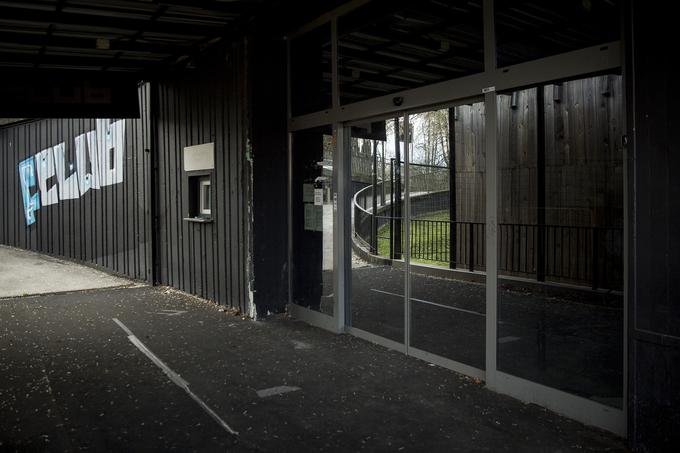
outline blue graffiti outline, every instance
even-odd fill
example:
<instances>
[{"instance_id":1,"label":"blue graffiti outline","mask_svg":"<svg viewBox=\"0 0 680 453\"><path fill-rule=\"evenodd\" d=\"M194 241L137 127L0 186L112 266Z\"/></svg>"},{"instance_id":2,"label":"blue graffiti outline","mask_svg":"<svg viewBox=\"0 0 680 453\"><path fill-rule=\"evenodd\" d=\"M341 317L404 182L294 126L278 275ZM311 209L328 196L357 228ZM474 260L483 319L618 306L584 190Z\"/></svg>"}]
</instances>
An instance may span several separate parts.
<instances>
[{"instance_id":1,"label":"blue graffiti outline","mask_svg":"<svg viewBox=\"0 0 680 453\"><path fill-rule=\"evenodd\" d=\"M25 218L28 226L32 225L36 221L35 214L36 210L40 209L40 200L39 193L30 194L30 188L36 186L35 163L33 156L24 160L19 163L19 173L22 192L22 196L25 214Z\"/></svg>"}]
</instances>

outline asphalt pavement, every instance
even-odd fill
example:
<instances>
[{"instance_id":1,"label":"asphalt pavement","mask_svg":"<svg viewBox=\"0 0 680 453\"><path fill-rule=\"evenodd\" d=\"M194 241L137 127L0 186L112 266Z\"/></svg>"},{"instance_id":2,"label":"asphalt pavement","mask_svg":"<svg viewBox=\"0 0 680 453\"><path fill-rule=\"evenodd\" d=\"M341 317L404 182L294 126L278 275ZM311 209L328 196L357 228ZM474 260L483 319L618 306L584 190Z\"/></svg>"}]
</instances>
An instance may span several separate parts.
<instances>
[{"instance_id":1,"label":"asphalt pavement","mask_svg":"<svg viewBox=\"0 0 680 453\"><path fill-rule=\"evenodd\" d=\"M302 452L307 451L400 451L429 452L510 451L514 452L625 451L623 441L604 432L485 389L483 384L447 370L347 335L335 335L280 315L258 322L242 318L195 297L164 287L122 287L0 299L0 451L236 451Z\"/></svg>"}]
</instances>

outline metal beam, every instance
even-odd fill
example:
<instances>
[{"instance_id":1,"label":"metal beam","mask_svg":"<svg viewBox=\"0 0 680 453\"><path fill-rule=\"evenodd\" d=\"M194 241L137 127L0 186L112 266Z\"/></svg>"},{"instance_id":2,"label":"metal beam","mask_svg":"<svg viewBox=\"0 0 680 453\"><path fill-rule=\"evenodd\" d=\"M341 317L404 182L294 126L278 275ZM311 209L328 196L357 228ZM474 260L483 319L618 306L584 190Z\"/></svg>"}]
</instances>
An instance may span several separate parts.
<instances>
[{"instance_id":1,"label":"metal beam","mask_svg":"<svg viewBox=\"0 0 680 453\"><path fill-rule=\"evenodd\" d=\"M183 13L184 11L203 10L209 12L215 12L224 13L236 16L247 15L253 14L261 10L263 1L246 1L232 0L227 2L223 2L210 0L157 0L155 3L159 5L180 8Z\"/></svg>"},{"instance_id":2,"label":"metal beam","mask_svg":"<svg viewBox=\"0 0 680 453\"><path fill-rule=\"evenodd\" d=\"M286 35L286 39L292 39L330 22L333 18L337 18L350 12L370 2L372 0L351 0L311 21L294 31Z\"/></svg>"},{"instance_id":3,"label":"metal beam","mask_svg":"<svg viewBox=\"0 0 680 453\"><path fill-rule=\"evenodd\" d=\"M411 0L373 0L366 8L353 14L352 23L348 25L346 20L341 30L343 34L358 32L370 34L374 30L379 29L384 30L382 26L391 20L395 13L406 14L408 10L429 13L436 22L416 32L422 37L434 32L439 33L445 28L459 26L463 23L469 23L468 19L474 17L474 10L457 7L451 8L426 0L419 2L416 6ZM385 43L379 44L375 47L391 46L401 41L397 38Z\"/></svg>"},{"instance_id":4,"label":"metal beam","mask_svg":"<svg viewBox=\"0 0 680 453\"><path fill-rule=\"evenodd\" d=\"M340 42L339 55L343 65L350 61L359 61L367 63L370 65L379 65L388 67L390 71L394 70L401 71L405 69L415 71L419 73L431 75L433 79L441 79L441 77L451 77L454 71L428 66L428 64L437 62L444 58L440 55L424 59L413 61L412 59L400 58L399 57L375 53L369 49L365 51L345 48Z\"/></svg>"},{"instance_id":5,"label":"metal beam","mask_svg":"<svg viewBox=\"0 0 680 453\"><path fill-rule=\"evenodd\" d=\"M47 40L44 34L13 32L0 30L0 42L7 44L13 44L25 46L41 46L45 45L49 48L57 49L61 50L66 49L77 51L97 51L97 38L57 36L53 34ZM127 38L109 39L109 50L114 51L123 51L158 54L165 56L185 50L188 52L192 49L191 41L170 44L162 43L132 41Z\"/></svg>"},{"instance_id":6,"label":"metal beam","mask_svg":"<svg viewBox=\"0 0 680 453\"><path fill-rule=\"evenodd\" d=\"M575 12L574 8L566 2L553 2L541 9L538 3L526 6L535 8L528 13L515 5L505 5L501 3L501 8L496 8L495 19L498 23L495 29L499 31L498 41L504 43L506 30L510 28L513 42L523 43L530 42L532 47L538 49L546 54L557 47L561 47L563 52L571 48L587 46L587 38L583 39L584 34L578 27L583 21L583 17ZM611 22L611 14L615 14L616 7L612 6L611 11L601 10L596 7L590 13L596 12L596 17L592 22L603 24ZM554 11L564 6L559 14ZM603 6L607 2L598 2ZM598 27L594 32L600 31ZM526 20L529 16L532 20ZM544 15L537 19L542 14Z\"/></svg>"},{"instance_id":7,"label":"metal beam","mask_svg":"<svg viewBox=\"0 0 680 453\"><path fill-rule=\"evenodd\" d=\"M114 14L108 15L99 15L76 12L52 11L4 7L0 6L0 16L5 21L16 23L19 27L23 24L34 26L38 24L46 24L81 26L91 28L95 27L104 30L127 30L136 32L141 30L149 32L164 33L170 35L176 35L200 37L207 36L218 36L224 32L225 28L231 21L225 21L224 25L206 24L187 24L176 20L150 21L146 18L118 17Z\"/></svg>"},{"instance_id":8,"label":"metal beam","mask_svg":"<svg viewBox=\"0 0 680 453\"><path fill-rule=\"evenodd\" d=\"M389 73L380 73L378 74L362 72L359 79L355 80L346 80L352 78L352 69L339 69L339 75L345 80L344 83L340 81L345 89L349 86L352 86L358 83L367 82L371 82L394 86L396 88L406 89L418 86L416 82L405 80L402 78L397 77Z\"/></svg>"},{"instance_id":9,"label":"metal beam","mask_svg":"<svg viewBox=\"0 0 680 453\"><path fill-rule=\"evenodd\" d=\"M46 42L45 34L40 34L33 32L24 32L16 30L11 31L5 30L0 30L0 41L4 44L8 44L41 46L46 45L53 48L66 48L80 50L88 50L92 51L97 49L97 38L102 37L93 32L91 37L77 37L54 35L53 33ZM189 49L193 40L187 40L186 43L174 43L170 44L151 42L135 42L129 41L127 37L109 39L109 50L142 52L168 54L184 48Z\"/></svg>"},{"instance_id":10,"label":"metal beam","mask_svg":"<svg viewBox=\"0 0 680 453\"><path fill-rule=\"evenodd\" d=\"M444 21L439 23L432 27L412 33L404 32L397 30L378 30L372 29L364 31L362 29L361 33L368 36L384 40L385 42L369 48L372 51L388 49L396 45L404 45L431 52L438 54L447 54L471 60L481 60L483 56L483 50L472 47L480 44L473 42L465 42L465 46L453 46L450 50L445 52L441 50L442 40L438 39L426 38L430 33L435 32L440 36L447 32L447 28L455 25L457 21ZM455 36L459 41L463 41L464 36ZM473 41L468 37L467 41Z\"/></svg>"},{"instance_id":11,"label":"metal beam","mask_svg":"<svg viewBox=\"0 0 680 453\"><path fill-rule=\"evenodd\" d=\"M368 100L292 118L288 121L290 131L334 123L390 114L396 112L445 104L453 101L480 96L485 88L492 86L497 90L511 90L553 81L573 79L592 74L619 70L621 65L621 46L619 41L591 47L499 69L492 69L482 73L436 83L418 88L406 90ZM401 98L401 104L394 103L396 98Z\"/></svg>"},{"instance_id":12,"label":"metal beam","mask_svg":"<svg viewBox=\"0 0 680 453\"><path fill-rule=\"evenodd\" d=\"M146 69L153 69L161 66L162 60L151 61L143 59L115 58L112 56L105 57L97 56L88 56L44 54L40 55L36 52L31 54L23 53L15 53L4 51L0 53L0 66L17 65L33 65L66 68L91 68L108 67L137 70Z\"/></svg>"},{"instance_id":13,"label":"metal beam","mask_svg":"<svg viewBox=\"0 0 680 453\"><path fill-rule=\"evenodd\" d=\"M496 69L492 79L497 90L514 90L540 84L572 79L603 72L620 70L622 59L622 50L620 41L608 43L527 62L502 68Z\"/></svg>"}]
</instances>

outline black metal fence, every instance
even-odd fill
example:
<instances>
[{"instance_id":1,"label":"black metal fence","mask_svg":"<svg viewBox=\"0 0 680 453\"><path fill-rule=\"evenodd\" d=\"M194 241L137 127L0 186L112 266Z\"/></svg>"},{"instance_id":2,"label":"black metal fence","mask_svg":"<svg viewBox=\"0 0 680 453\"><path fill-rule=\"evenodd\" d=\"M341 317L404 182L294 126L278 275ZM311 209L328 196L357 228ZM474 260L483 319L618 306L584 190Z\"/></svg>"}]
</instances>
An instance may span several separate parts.
<instances>
[{"instance_id":1,"label":"black metal fence","mask_svg":"<svg viewBox=\"0 0 680 453\"><path fill-rule=\"evenodd\" d=\"M499 271L505 274L545 280L560 281L593 287L622 290L623 248L623 229L614 227L607 228L554 225L498 224ZM485 224L477 222L453 222L449 220L439 220L412 218L411 223L411 246L410 255L412 259L472 271L485 270ZM390 213L389 206L377 210L378 215L373 215L371 205L365 201L372 191L370 186L355 194L354 213L354 238L373 254L399 260L405 245L405 230L402 216L385 215ZM538 259L539 255L543 255L543 260Z\"/></svg>"}]
</instances>

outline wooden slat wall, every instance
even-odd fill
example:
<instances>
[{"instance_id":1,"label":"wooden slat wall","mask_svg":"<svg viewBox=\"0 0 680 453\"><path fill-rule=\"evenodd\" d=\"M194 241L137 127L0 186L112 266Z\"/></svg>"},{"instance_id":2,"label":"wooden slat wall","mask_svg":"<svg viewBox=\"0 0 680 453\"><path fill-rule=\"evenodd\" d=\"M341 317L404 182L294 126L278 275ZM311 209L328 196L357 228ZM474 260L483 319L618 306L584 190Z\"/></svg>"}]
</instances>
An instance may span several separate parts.
<instances>
[{"instance_id":1,"label":"wooden slat wall","mask_svg":"<svg viewBox=\"0 0 680 453\"><path fill-rule=\"evenodd\" d=\"M546 162L546 223L554 225L622 227L623 197L623 157L621 139L623 132L623 98L621 76L601 76L563 83L560 102L554 102L553 85L545 86ZM499 188L499 223L536 224L536 97L535 88L517 92L517 108L510 108L511 96L499 96Z\"/></svg>"},{"instance_id":2,"label":"wooden slat wall","mask_svg":"<svg viewBox=\"0 0 680 453\"><path fill-rule=\"evenodd\" d=\"M600 271L599 283L617 288L622 284L622 264L623 180L623 152L621 139L624 123L622 81L620 76L610 75L577 80L563 83L560 95L556 96L554 84L544 87L545 137L546 224L567 227L603 227L607 229L599 233L598 266L593 263L594 233L588 228L549 228L546 234L546 269L549 275L563 275L567 280L588 281L593 279L595 266ZM499 224L537 224L537 196L536 88L516 92L516 108L511 108L511 95L499 96ZM501 227L499 231L507 247L501 247L499 258L502 268L533 270L535 266L536 230L528 230L529 234L522 234L522 230ZM525 251L517 256L514 249Z\"/></svg>"},{"instance_id":3,"label":"wooden slat wall","mask_svg":"<svg viewBox=\"0 0 680 453\"><path fill-rule=\"evenodd\" d=\"M246 158L246 103L243 47L233 48L229 58L229 65L202 71L196 74L159 83L157 97L158 108L156 144L157 170L158 235L157 252L159 274L158 282L246 312L250 310L247 261L249 226L247 200L249 196L250 166ZM213 223L194 223L183 220L188 214L187 178L183 170L183 147L212 142L215 144L215 169L213 177Z\"/></svg>"},{"instance_id":4,"label":"wooden slat wall","mask_svg":"<svg viewBox=\"0 0 680 453\"><path fill-rule=\"evenodd\" d=\"M617 76L601 76L563 83L561 100L554 102L554 85L545 86L546 144L546 199L548 224L576 226L621 226L623 205L622 150L620 138L623 133L623 102L621 78ZM500 213L499 223L536 224L536 89L517 91L516 108L511 108L511 96L500 96L498 110ZM484 106L482 102L456 107L456 151L457 221L483 222L485 215L485 195Z\"/></svg>"},{"instance_id":5,"label":"wooden slat wall","mask_svg":"<svg viewBox=\"0 0 680 453\"><path fill-rule=\"evenodd\" d=\"M152 281L150 188L148 175L150 170L149 115L149 86L145 85L139 87L140 119L126 119L126 127L123 182L96 190L90 190L78 199L60 201L56 204L42 207L36 214L36 222L28 227L25 222L18 168L18 163L44 149L62 142L66 144L66 161L75 163L74 137L95 128L95 119L45 119L0 128L0 170L2 178L0 182L0 243L98 265L111 271L144 281Z\"/></svg>"},{"instance_id":6,"label":"wooden slat wall","mask_svg":"<svg viewBox=\"0 0 680 453\"><path fill-rule=\"evenodd\" d=\"M455 123L456 177L456 220L466 222L485 222L485 177L486 173L485 144L485 126L484 105L483 101L468 105L456 106L457 119Z\"/></svg>"},{"instance_id":7,"label":"wooden slat wall","mask_svg":"<svg viewBox=\"0 0 680 453\"><path fill-rule=\"evenodd\" d=\"M118 273L149 282L154 280L152 204L157 206L155 255L156 281L244 311L249 311L248 266L250 175L250 165L246 158L246 90L244 43L231 50L229 65L205 69L190 76L177 76L153 86L145 85L140 88L140 119L127 120L124 183L93 190L76 200L65 200L38 210L36 224L26 227L18 171L20 161L62 141L66 142L67 161L74 161L74 137L95 128L95 119L48 119L0 128L0 191L0 241L4 244L92 263ZM183 147L208 142L215 142L215 158L213 223L201 224L184 221L188 213L187 179L183 171ZM152 171L152 156L157 170Z\"/></svg>"}]
</instances>

